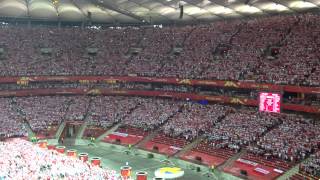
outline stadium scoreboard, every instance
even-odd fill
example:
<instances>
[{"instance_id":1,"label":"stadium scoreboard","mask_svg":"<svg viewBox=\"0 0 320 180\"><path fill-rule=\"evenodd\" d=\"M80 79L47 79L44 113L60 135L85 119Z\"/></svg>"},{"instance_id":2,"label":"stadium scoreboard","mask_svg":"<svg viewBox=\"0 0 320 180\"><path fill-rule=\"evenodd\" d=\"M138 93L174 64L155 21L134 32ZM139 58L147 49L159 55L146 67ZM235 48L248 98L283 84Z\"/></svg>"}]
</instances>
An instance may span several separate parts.
<instances>
[{"instance_id":1,"label":"stadium scoreboard","mask_svg":"<svg viewBox=\"0 0 320 180\"><path fill-rule=\"evenodd\" d=\"M268 112L276 113L280 113L281 111L281 94L277 93L260 92L259 95L259 111Z\"/></svg>"}]
</instances>

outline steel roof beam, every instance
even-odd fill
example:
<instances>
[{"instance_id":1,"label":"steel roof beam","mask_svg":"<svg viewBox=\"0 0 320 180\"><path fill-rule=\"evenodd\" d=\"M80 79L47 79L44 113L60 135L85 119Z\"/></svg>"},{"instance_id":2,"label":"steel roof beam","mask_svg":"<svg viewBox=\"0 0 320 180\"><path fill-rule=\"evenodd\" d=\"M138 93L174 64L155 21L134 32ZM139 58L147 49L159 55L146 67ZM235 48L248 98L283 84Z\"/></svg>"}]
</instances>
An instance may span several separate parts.
<instances>
[{"instance_id":1,"label":"steel roof beam","mask_svg":"<svg viewBox=\"0 0 320 180\"><path fill-rule=\"evenodd\" d=\"M93 3L89 0L84 0L90 4L94 4L93 5L101 10L106 13L111 17L112 17L113 21L113 23L116 23L116 18L107 11L109 11L111 10L100 6Z\"/></svg>"},{"instance_id":2,"label":"steel roof beam","mask_svg":"<svg viewBox=\"0 0 320 180\"><path fill-rule=\"evenodd\" d=\"M88 22L89 19L88 14L84 12L82 8L74 1L76 0L70 0L71 3L81 11L84 16L84 17Z\"/></svg>"}]
</instances>

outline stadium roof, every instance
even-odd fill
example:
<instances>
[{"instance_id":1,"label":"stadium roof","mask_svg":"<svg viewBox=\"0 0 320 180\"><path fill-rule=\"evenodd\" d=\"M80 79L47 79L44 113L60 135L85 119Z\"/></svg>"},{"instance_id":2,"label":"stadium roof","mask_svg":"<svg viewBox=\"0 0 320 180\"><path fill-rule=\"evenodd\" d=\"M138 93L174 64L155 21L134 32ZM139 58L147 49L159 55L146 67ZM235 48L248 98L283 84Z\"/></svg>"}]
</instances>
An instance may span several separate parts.
<instances>
[{"instance_id":1,"label":"stadium roof","mask_svg":"<svg viewBox=\"0 0 320 180\"><path fill-rule=\"evenodd\" d=\"M261 15L265 15L277 13L293 13L320 8L320 0L0 0L0 16L12 18L27 18L48 20L57 21L55 20L68 21L86 21L90 15L93 22L110 23L116 22L123 23L132 23L151 22L155 23L179 21L193 21L221 19L233 17L247 17ZM179 19L180 13L179 4L184 6L184 14L182 19Z\"/></svg>"}]
</instances>

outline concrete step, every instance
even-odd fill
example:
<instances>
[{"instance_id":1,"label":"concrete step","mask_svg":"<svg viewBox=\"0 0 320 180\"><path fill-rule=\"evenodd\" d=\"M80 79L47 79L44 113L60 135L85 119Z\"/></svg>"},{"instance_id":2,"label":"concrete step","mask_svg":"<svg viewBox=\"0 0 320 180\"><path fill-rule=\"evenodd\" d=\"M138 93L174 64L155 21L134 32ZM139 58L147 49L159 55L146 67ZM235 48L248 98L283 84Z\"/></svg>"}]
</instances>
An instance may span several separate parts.
<instances>
[{"instance_id":1,"label":"concrete step","mask_svg":"<svg viewBox=\"0 0 320 180\"><path fill-rule=\"evenodd\" d=\"M86 120L81 126L79 131L76 136L77 139L81 139L82 138L88 123L87 122Z\"/></svg>"},{"instance_id":2,"label":"concrete step","mask_svg":"<svg viewBox=\"0 0 320 180\"><path fill-rule=\"evenodd\" d=\"M30 125L26 120L24 123L23 121L23 127L27 130L29 138L30 137L34 137L35 135L35 134L32 129Z\"/></svg>"},{"instance_id":3,"label":"concrete step","mask_svg":"<svg viewBox=\"0 0 320 180\"><path fill-rule=\"evenodd\" d=\"M229 166L235 161L238 159L248 151L246 149L242 149L241 151L233 156L223 163L217 167L219 170L223 170L225 167Z\"/></svg>"},{"instance_id":4,"label":"concrete step","mask_svg":"<svg viewBox=\"0 0 320 180\"><path fill-rule=\"evenodd\" d=\"M197 139L196 139L192 142L184 147L183 149L179 151L175 154L174 155L175 157L179 157L183 154L197 146L198 144L202 142L205 138L204 136L199 136L201 137L197 137Z\"/></svg>"},{"instance_id":5,"label":"concrete step","mask_svg":"<svg viewBox=\"0 0 320 180\"><path fill-rule=\"evenodd\" d=\"M66 125L66 122L62 122L59 126L57 131L55 135L55 139L59 139Z\"/></svg>"},{"instance_id":6,"label":"concrete step","mask_svg":"<svg viewBox=\"0 0 320 180\"><path fill-rule=\"evenodd\" d=\"M286 172L281 176L278 178L276 179L279 180L286 180L290 179L290 177L299 172L299 168L300 164L304 162L309 160L310 158L310 157L306 159L292 167L291 169Z\"/></svg>"},{"instance_id":7,"label":"concrete step","mask_svg":"<svg viewBox=\"0 0 320 180\"><path fill-rule=\"evenodd\" d=\"M97 136L96 142L100 141L105 137L110 134L111 134L118 129L118 128L121 124L122 123L117 123L117 124L112 127L112 128L108 130L104 133L98 137Z\"/></svg>"},{"instance_id":8,"label":"concrete step","mask_svg":"<svg viewBox=\"0 0 320 180\"><path fill-rule=\"evenodd\" d=\"M142 147L149 141L155 137L161 130L160 128L158 129L155 131L154 131L147 136L141 141L135 145L133 146L136 147Z\"/></svg>"}]
</instances>

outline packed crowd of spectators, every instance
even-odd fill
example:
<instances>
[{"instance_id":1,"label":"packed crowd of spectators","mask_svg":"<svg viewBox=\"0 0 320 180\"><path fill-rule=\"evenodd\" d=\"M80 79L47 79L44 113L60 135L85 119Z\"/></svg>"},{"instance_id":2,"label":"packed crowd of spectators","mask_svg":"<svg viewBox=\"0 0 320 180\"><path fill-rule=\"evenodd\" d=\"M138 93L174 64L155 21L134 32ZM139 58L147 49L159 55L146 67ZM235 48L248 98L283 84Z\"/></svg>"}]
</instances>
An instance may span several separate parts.
<instances>
[{"instance_id":1,"label":"packed crowd of spectators","mask_svg":"<svg viewBox=\"0 0 320 180\"><path fill-rule=\"evenodd\" d=\"M32 97L23 97L15 98L17 105L23 112L22 116L24 116L31 126L34 131L38 131L46 128L52 125L56 125L60 124L64 120L74 121L78 120L80 121L84 120L84 116L88 113L89 103L90 98L83 96L46 96L42 97L38 96Z\"/></svg>"},{"instance_id":2,"label":"packed crowd of spectators","mask_svg":"<svg viewBox=\"0 0 320 180\"><path fill-rule=\"evenodd\" d=\"M85 96L77 96L75 97L73 96L69 98L71 99L67 101L68 105L68 109L65 118L65 120L72 120L70 121L79 120L84 120L85 117L88 111L88 110L90 103L89 104L90 100L91 99Z\"/></svg>"},{"instance_id":3,"label":"packed crowd of spectators","mask_svg":"<svg viewBox=\"0 0 320 180\"><path fill-rule=\"evenodd\" d=\"M122 75L135 74L147 76L165 76L186 78L236 80L249 80L280 84L310 85L315 86L319 85L319 43L318 30L320 26L318 14L305 14L278 16L241 20L219 21L204 25L176 27L144 27L110 28L102 30L95 30L87 28L60 28L5 26L0 27L0 46L3 50L0 63L0 76L51 75L74 75L89 74ZM272 60L268 59L269 51L271 47L277 47L279 51ZM140 52L135 55L131 54L132 48L138 48ZM222 54L219 49L225 47ZM174 53L178 47L180 53ZM50 51L47 54L40 51Z\"/></svg>"},{"instance_id":4,"label":"packed crowd of spectators","mask_svg":"<svg viewBox=\"0 0 320 180\"><path fill-rule=\"evenodd\" d=\"M263 113L259 112L255 109L242 109L228 114L223 120L215 125L208 134L208 138L211 142L211 146L216 147L223 148L227 147L231 149L239 150L244 147L254 142L261 136L272 128L279 123L279 118L271 114Z\"/></svg>"},{"instance_id":5,"label":"packed crowd of spectators","mask_svg":"<svg viewBox=\"0 0 320 180\"><path fill-rule=\"evenodd\" d=\"M65 156L66 155L61 155L56 152L43 149L34 145L30 142L23 140L19 139L15 139L10 141L0 143L0 157L1 155L0 164L0 179L14 179L18 180L33 179L104 179L113 180L118 179L114 170L105 169L95 166L93 166L78 159Z\"/></svg>"},{"instance_id":6,"label":"packed crowd of spectators","mask_svg":"<svg viewBox=\"0 0 320 180\"><path fill-rule=\"evenodd\" d=\"M92 83L90 84L86 84L75 82L68 83L54 82L46 82L44 83L30 83L26 85L19 85L11 83L6 84L2 83L1 82L0 90L14 90L33 89L47 89L64 88L94 88L92 87L97 85ZM105 83L100 87L108 88L112 88L114 87L110 85Z\"/></svg>"},{"instance_id":7,"label":"packed crowd of spectators","mask_svg":"<svg viewBox=\"0 0 320 180\"><path fill-rule=\"evenodd\" d=\"M132 109L137 105L139 98L118 97L106 96L102 97L98 96L100 97L91 97L91 103L87 120L89 124L90 125L99 126L105 128L107 128L120 121L123 120L130 111Z\"/></svg>"},{"instance_id":8,"label":"packed crowd of spectators","mask_svg":"<svg viewBox=\"0 0 320 180\"><path fill-rule=\"evenodd\" d=\"M176 137L178 136L183 137L187 140L191 140L200 135L207 133L212 129L214 125L222 119L231 108L221 105L209 105L207 106L189 102L185 104L181 110L181 112L176 114L173 118L171 118L169 122L165 124L163 128L165 133L170 136Z\"/></svg>"},{"instance_id":9,"label":"packed crowd of spectators","mask_svg":"<svg viewBox=\"0 0 320 180\"><path fill-rule=\"evenodd\" d=\"M52 125L56 125L60 124L60 122L64 120L64 118L63 120L65 113L66 115L68 98L63 96L52 96L44 97L37 96L33 97L27 97L15 98L18 107L20 107L24 113L26 119L29 123L32 129L37 132L41 130L46 129L50 126Z\"/></svg>"},{"instance_id":10,"label":"packed crowd of spectators","mask_svg":"<svg viewBox=\"0 0 320 180\"><path fill-rule=\"evenodd\" d=\"M283 114L281 118L281 124L276 128L271 131L267 132L265 135L258 139L256 144L249 147L249 150L253 153L265 156L267 159L269 155L271 157L276 157L288 161L293 161L293 162L305 159L307 157L312 153L314 153L320 146L320 134L319 130L320 126L317 121L316 123L311 119L307 119L302 116L291 114Z\"/></svg>"},{"instance_id":11,"label":"packed crowd of spectators","mask_svg":"<svg viewBox=\"0 0 320 180\"><path fill-rule=\"evenodd\" d=\"M301 163L300 168L299 167L300 172L307 173L305 174L311 175L315 177L320 177L320 152L318 152L316 153L311 155L310 159L307 160Z\"/></svg>"},{"instance_id":12,"label":"packed crowd of spectators","mask_svg":"<svg viewBox=\"0 0 320 180\"><path fill-rule=\"evenodd\" d=\"M153 130L157 128L166 122L170 116L174 115L179 110L182 103L178 101L163 99L151 99L136 98L138 105L139 106L135 109L127 116L123 119L122 123L133 127L137 127L145 130L145 131L149 130Z\"/></svg>"},{"instance_id":13,"label":"packed crowd of spectators","mask_svg":"<svg viewBox=\"0 0 320 180\"><path fill-rule=\"evenodd\" d=\"M17 113L14 109L12 104L10 103L10 99L6 98L0 98L0 137L4 136L5 137L21 136L25 136L27 134L25 129L23 126L23 120Z\"/></svg>"}]
</instances>

